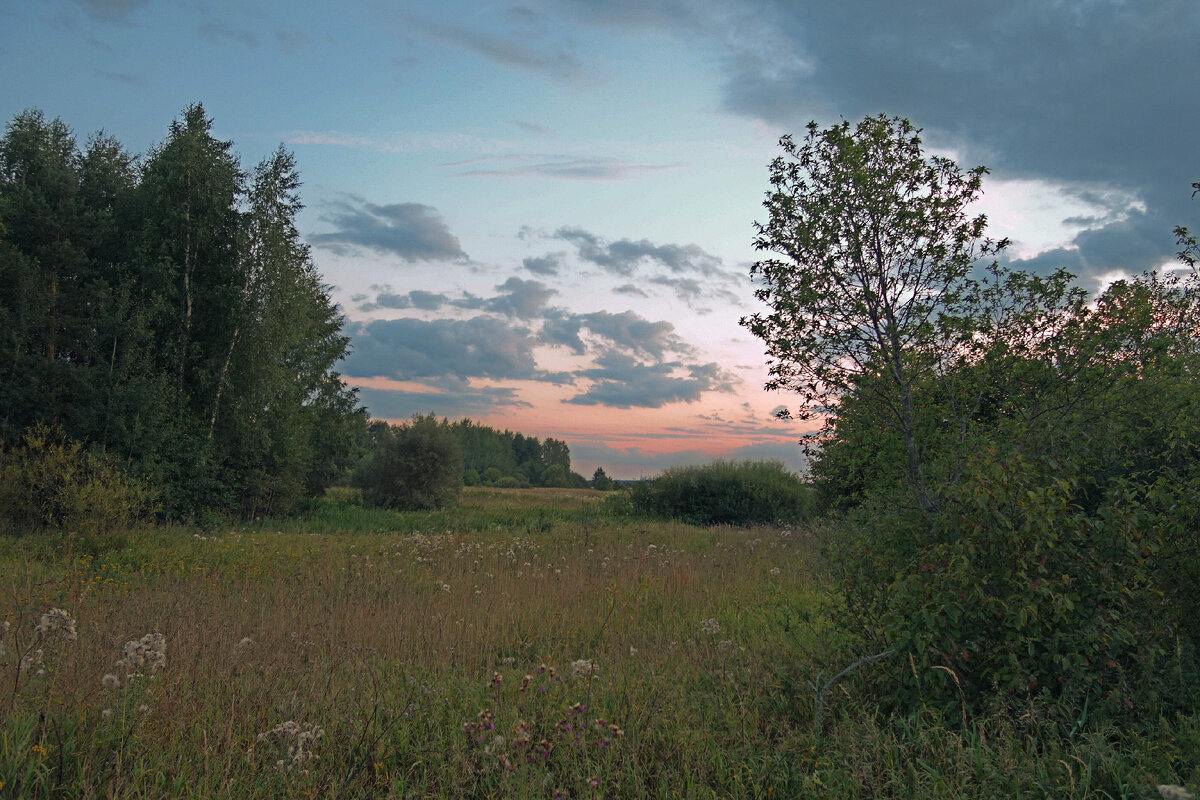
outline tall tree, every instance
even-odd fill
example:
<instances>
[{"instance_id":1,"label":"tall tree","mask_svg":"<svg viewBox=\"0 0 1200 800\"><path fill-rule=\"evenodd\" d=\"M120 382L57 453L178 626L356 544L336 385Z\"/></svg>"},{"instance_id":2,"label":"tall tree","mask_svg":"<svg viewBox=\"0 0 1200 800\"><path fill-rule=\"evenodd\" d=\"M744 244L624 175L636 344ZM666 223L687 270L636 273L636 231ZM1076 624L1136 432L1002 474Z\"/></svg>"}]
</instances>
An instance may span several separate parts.
<instances>
[{"instance_id":1,"label":"tall tree","mask_svg":"<svg viewBox=\"0 0 1200 800\"><path fill-rule=\"evenodd\" d=\"M850 394L868 398L883 423L901 435L910 485L918 505L928 511L937 507L937 497L927 486L914 397L916 386L936 370L940 358L970 336L953 322L973 284L969 275L977 259L1003 246L984 241L985 217L968 215L967 208L980 192L983 167L965 171L948 159L924 155L918 131L908 120L878 116L864 119L853 127L847 122L822 130L813 122L802 145L785 136L779 142L785 153L771 162L766 223L757 224L756 249L777 255L754 264L751 273L761 284L755 295L770 307L769 312L744 318L741 323L764 342L770 359L768 389L785 389L799 393L799 418L825 417L827 433L837 415L836 402Z\"/></svg>"}]
</instances>

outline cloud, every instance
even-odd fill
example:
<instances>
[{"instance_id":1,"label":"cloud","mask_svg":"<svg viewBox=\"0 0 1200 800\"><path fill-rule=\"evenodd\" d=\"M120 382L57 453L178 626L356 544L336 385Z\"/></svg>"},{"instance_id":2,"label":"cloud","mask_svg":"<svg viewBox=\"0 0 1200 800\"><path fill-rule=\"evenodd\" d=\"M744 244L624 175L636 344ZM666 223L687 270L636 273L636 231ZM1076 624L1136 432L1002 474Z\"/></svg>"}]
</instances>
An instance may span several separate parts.
<instances>
[{"instance_id":1,"label":"cloud","mask_svg":"<svg viewBox=\"0 0 1200 800\"><path fill-rule=\"evenodd\" d=\"M291 53L301 52L310 46L311 40L307 34L299 29L285 30L280 29L274 32L274 38L277 44L284 52Z\"/></svg>"},{"instance_id":2,"label":"cloud","mask_svg":"<svg viewBox=\"0 0 1200 800\"><path fill-rule=\"evenodd\" d=\"M536 339L527 328L513 326L497 318L481 316L465 320L442 319L429 321L408 318L352 323L344 328L352 343L352 352L340 366L344 374L355 377L383 377L404 381L427 381L446 388L465 386L471 378L503 380L537 380L567 384L571 377L539 369L532 354Z\"/></svg>"},{"instance_id":3,"label":"cloud","mask_svg":"<svg viewBox=\"0 0 1200 800\"><path fill-rule=\"evenodd\" d=\"M631 283L616 287L612 290L614 294L620 294L648 298L649 294L639 287Z\"/></svg>"},{"instance_id":4,"label":"cloud","mask_svg":"<svg viewBox=\"0 0 1200 800\"><path fill-rule=\"evenodd\" d=\"M911 5L852 0L846 2L797 4L784 0L744 0L740 12L768 22L776 37L771 48L751 37L730 39L710 16L708 33L726 49L724 100L726 109L786 126L798 126L810 119L856 118L881 112L906 116L925 129L927 143L952 147L969 166L983 162L1005 178L1033 178L1068 185L1099 185L1138 194L1146 203L1145 219L1079 234L1077 268L1094 275L1097 265L1119 259L1132 271L1155 267L1171 248L1171 227L1195 216L1188 186L1200 173L1195 151L1195 131L1200 128L1200 96L1194 76L1200 73L1200 6L1191 0L1150 0L1134 4L1096 0L1068 3L1021 0L1000 4L932 0L915 9Z\"/></svg>"},{"instance_id":5,"label":"cloud","mask_svg":"<svg viewBox=\"0 0 1200 800\"><path fill-rule=\"evenodd\" d=\"M530 407L529 403L518 399L516 389L502 387L490 388L458 387L446 392L416 392L360 387L358 391L359 398L372 418L407 419L414 415L431 413L448 418L477 417L488 415L503 407Z\"/></svg>"},{"instance_id":6,"label":"cloud","mask_svg":"<svg viewBox=\"0 0 1200 800\"><path fill-rule=\"evenodd\" d=\"M539 136L549 136L551 133L550 129L540 125L519 120L513 119L508 122L526 133Z\"/></svg>"},{"instance_id":7,"label":"cloud","mask_svg":"<svg viewBox=\"0 0 1200 800\"><path fill-rule=\"evenodd\" d=\"M405 294L397 294L393 292L389 288L378 292L374 299L368 301L365 295L356 295L353 299L361 311L371 311L383 308L392 309L414 309L431 311L436 310L450 302L448 295L420 290L413 290Z\"/></svg>"},{"instance_id":8,"label":"cloud","mask_svg":"<svg viewBox=\"0 0 1200 800\"><path fill-rule=\"evenodd\" d=\"M209 21L200 25L197 30L203 39L211 44L218 45L227 40L253 48L258 46L257 36L254 32L244 29L233 28L220 21Z\"/></svg>"},{"instance_id":9,"label":"cloud","mask_svg":"<svg viewBox=\"0 0 1200 800\"><path fill-rule=\"evenodd\" d=\"M504 33L484 32L453 23L409 14L400 14L399 18L410 32L421 33L480 56L500 65L538 74L556 80L572 80L580 77L582 65L565 44L547 42L540 15L509 15L517 25Z\"/></svg>"},{"instance_id":10,"label":"cloud","mask_svg":"<svg viewBox=\"0 0 1200 800\"><path fill-rule=\"evenodd\" d=\"M551 276L558 274L558 270L561 265L564 253L551 253L538 257L527 257L523 259L523 265L525 269L536 274Z\"/></svg>"},{"instance_id":11,"label":"cloud","mask_svg":"<svg viewBox=\"0 0 1200 800\"><path fill-rule=\"evenodd\" d=\"M721 269L721 259L706 252L695 244L681 245L670 244L658 245L644 239L637 241L626 239L608 242L589 232L579 228L563 227L555 232L554 237L575 245L580 258L601 267L615 275L632 276L639 264L647 261L656 262L674 273L692 273L709 276L724 275Z\"/></svg>"},{"instance_id":12,"label":"cloud","mask_svg":"<svg viewBox=\"0 0 1200 800\"><path fill-rule=\"evenodd\" d=\"M342 254L351 253L359 247L395 256L407 262L444 260L449 261L465 261L467 257L456 237L452 235L438 211L432 207L414 203L376 205L354 196L348 196L346 200L332 202L333 211L322 218L337 228L334 232L313 235L308 238L313 244Z\"/></svg>"},{"instance_id":13,"label":"cloud","mask_svg":"<svg viewBox=\"0 0 1200 800\"><path fill-rule=\"evenodd\" d=\"M505 283L496 287L502 294L488 301L485 306L487 310L526 320L537 318L542 310L546 308L547 302L557 292L539 281L531 280L527 281L516 277L510 277Z\"/></svg>"},{"instance_id":14,"label":"cloud","mask_svg":"<svg viewBox=\"0 0 1200 800\"><path fill-rule=\"evenodd\" d=\"M138 88L147 88L148 82L144 77L127 73L95 69L94 73L99 77Z\"/></svg>"},{"instance_id":15,"label":"cloud","mask_svg":"<svg viewBox=\"0 0 1200 800\"><path fill-rule=\"evenodd\" d=\"M134 12L147 4L148 0L74 0L75 4L79 6L90 16L96 19L109 22L129 22Z\"/></svg>"},{"instance_id":16,"label":"cloud","mask_svg":"<svg viewBox=\"0 0 1200 800\"><path fill-rule=\"evenodd\" d=\"M648 365L622 354L611 352L598 357L596 368L579 371L578 376L593 382L586 391L569 399L568 403L579 405L600 405L625 409L635 407L658 408L673 402L697 402L704 392L715 391L728 392L733 390L733 379L715 363L686 366L673 362ZM681 368L684 373L681 377L678 373Z\"/></svg>"},{"instance_id":17,"label":"cloud","mask_svg":"<svg viewBox=\"0 0 1200 800\"><path fill-rule=\"evenodd\" d=\"M600 337L629 352L662 360L668 352L691 354L692 348L674 333L673 323L663 321L653 322L631 311L615 313L601 311L576 315L581 325Z\"/></svg>"},{"instance_id":18,"label":"cloud","mask_svg":"<svg viewBox=\"0 0 1200 800\"><path fill-rule=\"evenodd\" d=\"M457 173L459 177L528 177L583 181L612 182L634 179L649 174L678 168L674 165L638 164L605 157L583 157L548 154L509 154L445 163L444 167L474 167Z\"/></svg>"}]
</instances>

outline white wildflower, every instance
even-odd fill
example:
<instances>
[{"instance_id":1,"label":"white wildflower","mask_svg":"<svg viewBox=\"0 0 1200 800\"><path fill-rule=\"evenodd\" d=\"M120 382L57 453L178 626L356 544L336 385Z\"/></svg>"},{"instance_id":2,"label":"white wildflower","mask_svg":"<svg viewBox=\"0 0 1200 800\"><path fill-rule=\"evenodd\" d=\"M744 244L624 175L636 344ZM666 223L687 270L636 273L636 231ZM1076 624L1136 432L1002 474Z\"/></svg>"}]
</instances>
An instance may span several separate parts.
<instances>
[{"instance_id":1,"label":"white wildflower","mask_svg":"<svg viewBox=\"0 0 1200 800\"><path fill-rule=\"evenodd\" d=\"M781 571L779 567L773 567L769 572L770 576L776 577L780 575Z\"/></svg>"},{"instance_id":2,"label":"white wildflower","mask_svg":"<svg viewBox=\"0 0 1200 800\"><path fill-rule=\"evenodd\" d=\"M40 648L24 655L21 659L19 666L19 670L23 672L36 668L38 674L44 673L43 659L44 651Z\"/></svg>"},{"instance_id":3,"label":"white wildflower","mask_svg":"<svg viewBox=\"0 0 1200 800\"><path fill-rule=\"evenodd\" d=\"M719 650L727 650L731 649L736 645L730 640L723 640L719 642L718 647Z\"/></svg>"},{"instance_id":4,"label":"white wildflower","mask_svg":"<svg viewBox=\"0 0 1200 800\"><path fill-rule=\"evenodd\" d=\"M236 646L236 653L241 654L251 647L254 643L252 638L248 637L243 637Z\"/></svg>"},{"instance_id":5,"label":"white wildflower","mask_svg":"<svg viewBox=\"0 0 1200 800\"><path fill-rule=\"evenodd\" d=\"M101 715L104 719L110 719L113 715L114 711L110 708L106 708L102 710Z\"/></svg>"},{"instance_id":6,"label":"white wildflower","mask_svg":"<svg viewBox=\"0 0 1200 800\"><path fill-rule=\"evenodd\" d=\"M152 675L166 666L166 640L163 634L155 632L146 634L139 640L126 642L123 649L124 656L115 663L118 669L124 671L128 678L140 676L148 673Z\"/></svg>"},{"instance_id":7,"label":"white wildflower","mask_svg":"<svg viewBox=\"0 0 1200 800\"><path fill-rule=\"evenodd\" d=\"M324 730L318 726L310 724L302 726L294 721L289 721L278 724L271 730L258 734L257 741L263 742L273 738L285 745L287 757L276 761L276 766L283 769L302 764L315 758L314 747L316 742L324 736Z\"/></svg>"},{"instance_id":8,"label":"white wildflower","mask_svg":"<svg viewBox=\"0 0 1200 800\"><path fill-rule=\"evenodd\" d=\"M580 677L590 677L599 671L598 665L596 665L592 659L581 659L572 662L571 667L573 675Z\"/></svg>"},{"instance_id":9,"label":"white wildflower","mask_svg":"<svg viewBox=\"0 0 1200 800\"><path fill-rule=\"evenodd\" d=\"M701 621L699 626L702 633L710 635L717 635L721 630L718 621L714 618L708 618Z\"/></svg>"},{"instance_id":10,"label":"white wildflower","mask_svg":"<svg viewBox=\"0 0 1200 800\"><path fill-rule=\"evenodd\" d=\"M72 641L77 640L76 621L68 612L60 608L51 608L41 616L39 623L35 627L35 632L44 637L49 637L57 633L61 633L63 638Z\"/></svg>"},{"instance_id":11,"label":"white wildflower","mask_svg":"<svg viewBox=\"0 0 1200 800\"><path fill-rule=\"evenodd\" d=\"M151 711L151 707L144 703L138 706L136 710L140 714L147 714Z\"/></svg>"},{"instance_id":12,"label":"white wildflower","mask_svg":"<svg viewBox=\"0 0 1200 800\"><path fill-rule=\"evenodd\" d=\"M107 673L102 678L102 686L107 689L116 689L120 688L121 684L119 677L112 673Z\"/></svg>"}]
</instances>

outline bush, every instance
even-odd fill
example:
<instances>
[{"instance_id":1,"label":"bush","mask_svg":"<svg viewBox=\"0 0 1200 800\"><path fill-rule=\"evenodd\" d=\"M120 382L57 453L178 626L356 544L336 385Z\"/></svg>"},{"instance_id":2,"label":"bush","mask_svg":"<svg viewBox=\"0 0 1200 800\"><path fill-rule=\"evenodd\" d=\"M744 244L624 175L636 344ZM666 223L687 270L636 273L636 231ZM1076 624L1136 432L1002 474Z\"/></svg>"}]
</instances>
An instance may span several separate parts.
<instances>
[{"instance_id":1,"label":"bush","mask_svg":"<svg viewBox=\"0 0 1200 800\"><path fill-rule=\"evenodd\" d=\"M815 504L811 488L777 462L746 462L716 462L707 466L670 468L649 482L642 482L633 488L630 498L634 509L638 512L655 516L678 519L695 525L800 522L812 516Z\"/></svg>"},{"instance_id":2,"label":"bush","mask_svg":"<svg viewBox=\"0 0 1200 800\"><path fill-rule=\"evenodd\" d=\"M896 648L897 667L877 694L906 711L929 703L954 716L960 707L980 712L997 705L1042 706L1069 726L1085 715L1149 722L1166 710L1194 710L1200 700L1200 629L1195 624L1200 566L1200 507L1195 498L1200 482L1159 481L1147 487L1115 485L1093 510L1080 507L1076 482L1052 476L1016 455L983 448L970 460L968 477L949 494L937 519L902 510L864 509L854 532L834 546L846 616L841 627L867 632L871 649Z\"/></svg>"},{"instance_id":3,"label":"bush","mask_svg":"<svg viewBox=\"0 0 1200 800\"><path fill-rule=\"evenodd\" d=\"M376 438L375 445L353 476L353 484L362 490L363 502L368 505L400 510L440 508L457 503L463 486L463 458L459 442L446 421L439 422L435 416L417 416L409 423L398 426L377 426L374 430Z\"/></svg>"},{"instance_id":4,"label":"bush","mask_svg":"<svg viewBox=\"0 0 1200 800\"><path fill-rule=\"evenodd\" d=\"M21 446L9 450L0 457L0 521L11 527L56 530L89 537L126 529L157 510L156 495L149 486L124 472L103 456L85 450L80 442L65 438L61 432L41 424L25 432Z\"/></svg>"}]
</instances>

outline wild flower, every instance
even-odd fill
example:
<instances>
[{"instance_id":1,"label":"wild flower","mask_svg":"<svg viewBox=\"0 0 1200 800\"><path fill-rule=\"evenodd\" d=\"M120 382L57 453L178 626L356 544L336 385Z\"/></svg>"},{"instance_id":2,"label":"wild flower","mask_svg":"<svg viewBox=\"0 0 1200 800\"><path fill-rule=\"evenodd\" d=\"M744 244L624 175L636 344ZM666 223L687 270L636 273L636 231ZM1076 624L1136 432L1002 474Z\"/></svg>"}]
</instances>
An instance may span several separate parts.
<instances>
[{"instance_id":1,"label":"wild flower","mask_svg":"<svg viewBox=\"0 0 1200 800\"><path fill-rule=\"evenodd\" d=\"M599 671L598 665L596 665L592 659L582 659L571 662L572 674L578 677L590 677Z\"/></svg>"},{"instance_id":2,"label":"wild flower","mask_svg":"<svg viewBox=\"0 0 1200 800\"><path fill-rule=\"evenodd\" d=\"M314 750L316 742L324 736L324 729L312 724L301 725L294 721L291 720L278 724L268 731L258 734L257 741L262 742L273 740L286 746L286 757L276 760L276 768L285 771L296 766L301 766L306 762L316 758Z\"/></svg>"},{"instance_id":3,"label":"wild flower","mask_svg":"<svg viewBox=\"0 0 1200 800\"><path fill-rule=\"evenodd\" d=\"M778 577L781 573L780 567L774 567L770 569L769 574L774 577Z\"/></svg>"},{"instance_id":4,"label":"wild flower","mask_svg":"<svg viewBox=\"0 0 1200 800\"><path fill-rule=\"evenodd\" d=\"M723 651L733 649L735 645L731 640L723 640L718 643L718 649Z\"/></svg>"},{"instance_id":5,"label":"wild flower","mask_svg":"<svg viewBox=\"0 0 1200 800\"><path fill-rule=\"evenodd\" d=\"M121 681L117 675L112 673L106 673L101 680L102 686L107 689L119 689L121 685Z\"/></svg>"},{"instance_id":6,"label":"wild flower","mask_svg":"<svg viewBox=\"0 0 1200 800\"><path fill-rule=\"evenodd\" d=\"M718 621L714 618L708 618L701 621L699 626L702 633L713 635L719 634L721 629Z\"/></svg>"},{"instance_id":7,"label":"wild flower","mask_svg":"<svg viewBox=\"0 0 1200 800\"><path fill-rule=\"evenodd\" d=\"M50 609L42 615L39 622L34 629L43 639L49 639L60 634L61 638L71 641L77 640L76 620L67 611L56 607Z\"/></svg>"},{"instance_id":8,"label":"wild flower","mask_svg":"<svg viewBox=\"0 0 1200 800\"><path fill-rule=\"evenodd\" d=\"M152 676L166 666L166 639L163 634L155 632L146 634L139 640L133 640L126 642L123 648L123 657L116 662L116 667L125 673L128 678L138 677L148 673Z\"/></svg>"},{"instance_id":9,"label":"wild flower","mask_svg":"<svg viewBox=\"0 0 1200 800\"><path fill-rule=\"evenodd\" d=\"M46 672L43 660L44 653L43 649L39 648L25 654L21 659L19 665L19 670L23 672L33 669L40 675Z\"/></svg>"},{"instance_id":10,"label":"wild flower","mask_svg":"<svg viewBox=\"0 0 1200 800\"><path fill-rule=\"evenodd\" d=\"M254 643L252 638L248 637L243 637L236 646L235 652L240 655L251 647Z\"/></svg>"}]
</instances>

